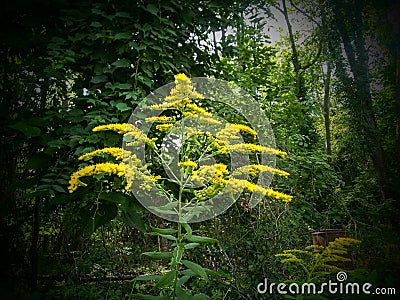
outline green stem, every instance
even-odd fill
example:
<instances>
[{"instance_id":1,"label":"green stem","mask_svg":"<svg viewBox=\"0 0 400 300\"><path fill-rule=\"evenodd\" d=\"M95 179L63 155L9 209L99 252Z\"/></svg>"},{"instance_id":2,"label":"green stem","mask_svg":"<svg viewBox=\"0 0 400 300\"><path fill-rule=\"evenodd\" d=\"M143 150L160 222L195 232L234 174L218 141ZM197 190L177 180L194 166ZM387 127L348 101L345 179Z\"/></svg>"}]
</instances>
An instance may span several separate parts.
<instances>
[{"instance_id":1,"label":"green stem","mask_svg":"<svg viewBox=\"0 0 400 300\"><path fill-rule=\"evenodd\" d=\"M173 286L173 299L175 299L176 295L176 288L178 279L178 275L179 271L180 262L175 264L175 274ZM182 238L182 227L180 222L178 222L177 230L177 235L176 248L178 248L178 246L181 242Z\"/></svg>"},{"instance_id":2,"label":"green stem","mask_svg":"<svg viewBox=\"0 0 400 300\"><path fill-rule=\"evenodd\" d=\"M182 196L184 184L183 183L184 177L183 179L183 175L181 172L181 176L180 185L178 199L178 210L179 214L178 215L180 218L182 207ZM179 269L180 265L180 261L176 263L175 268L175 274L173 286L173 299L175 299L176 295L176 289L178 278ZM177 239L175 249L179 249L178 248L182 241L182 226L180 222L180 219L178 219L177 232Z\"/></svg>"}]
</instances>

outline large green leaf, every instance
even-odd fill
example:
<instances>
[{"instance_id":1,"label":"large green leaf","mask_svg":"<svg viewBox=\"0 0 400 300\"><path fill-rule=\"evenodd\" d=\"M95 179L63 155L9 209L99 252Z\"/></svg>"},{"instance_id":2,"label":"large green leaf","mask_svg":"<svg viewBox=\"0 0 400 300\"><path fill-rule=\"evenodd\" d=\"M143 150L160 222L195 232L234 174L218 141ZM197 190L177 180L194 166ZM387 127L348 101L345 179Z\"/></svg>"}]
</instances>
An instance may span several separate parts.
<instances>
[{"instance_id":1,"label":"large green leaf","mask_svg":"<svg viewBox=\"0 0 400 300\"><path fill-rule=\"evenodd\" d=\"M125 206L122 207L121 215L123 222L128 225L134 227L140 231L144 233L146 231L146 227L144 222L141 216L137 213L135 209L130 209Z\"/></svg>"},{"instance_id":2,"label":"large green leaf","mask_svg":"<svg viewBox=\"0 0 400 300\"><path fill-rule=\"evenodd\" d=\"M113 192L105 193L107 192L103 192L99 194L99 199L109 201L115 203L121 204L125 205L128 200L127 201L127 197L125 194L118 192Z\"/></svg>"},{"instance_id":3,"label":"large green leaf","mask_svg":"<svg viewBox=\"0 0 400 300\"><path fill-rule=\"evenodd\" d=\"M91 81L91 83L98 84L98 83L107 82L108 79L106 75L97 75L99 76L94 76Z\"/></svg>"},{"instance_id":4,"label":"large green leaf","mask_svg":"<svg viewBox=\"0 0 400 300\"><path fill-rule=\"evenodd\" d=\"M9 126L10 127L19 131L22 132L25 136L29 138L39 136L41 132L40 128L30 125L28 121L21 121L17 123Z\"/></svg>"},{"instance_id":5,"label":"large green leaf","mask_svg":"<svg viewBox=\"0 0 400 300\"><path fill-rule=\"evenodd\" d=\"M206 270L202 267L196 263L195 263L191 261L186 260L182 260L182 262L183 264L197 275L203 278L207 281L208 281L208 277L206 273Z\"/></svg>"},{"instance_id":6,"label":"large green leaf","mask_svg":"<svg viewBox=\"0 0 400 300\"><path fill-rule=\"evenodd\" d=\"M168 272L161 277L156 284L156 287L164 287L172 284L177 272L176 270L172 270Z\"/></svg>"},{"instance_id":7,"label":"large green leaf","mask_svg":"<svg viewBox=\"0 0 400 300\"><path fill-rule=\"evenodd\" d=\"M177 229L171 228L160 228L152 227L153 232L157 234L175 234L177 231Z\"/></svg>"},{"instance_id":8,"label":"large green leaf","mask_svg":"<svg viewBox=\"0 0 400 300\"><path fill-rule=\"evenodd\" d=\"M148 4L145 9L152 14L156 16L157 16L158 12L158 10L156 6L152 4Z\"/></svg>"},{"instance_id":9,"label":"large green leaf","mask_svg":"<svg viewBox=\"0 0 400 300\"><path fill-rule=\"evenodd\" d=\"M81 220L82 220L86 229L90 232L94 232L98 228L103 225L116 218L118 213L118 209L115 203L108 202L104 201L106 202L101 202L97 205L93 205L92 207L88 208L84 207L80 209Z\"/></svg>"},{"instance_id":10,"label":"large green leaf","mask_svg":"<svg viewBox=\"0 0 400 300\"><path fill-rule=\"evenodd\" d=\"M129 67L130 66L130 62L129 60L124 58L125 59L119 59L111 64L117 68L125 67ZM118 37L118 34L117 35Z\"/></svg>"},{"instance_id":11,"label":"large green leaf","mask_svg":"<svg viewBox=\"0 0 400 300\"><path fill-rule=\"evenodd\" d=\"M187 243L189 244L185 244L185 248L186 250L195 248L196 247L200 245L199 243Z\"/></svg>"},{"instance_id":12,"label":"large green leaf","mask_svg":"<svg viewBox=\"0 0 400 300\"><path fill-rule=\"evenodd\" d=\"M187 239L192 242L197 243L211 243L218 242L218 240L216 239L194 235L190 235L186 237L188 238Z\"/></svg>"}]
</instances>

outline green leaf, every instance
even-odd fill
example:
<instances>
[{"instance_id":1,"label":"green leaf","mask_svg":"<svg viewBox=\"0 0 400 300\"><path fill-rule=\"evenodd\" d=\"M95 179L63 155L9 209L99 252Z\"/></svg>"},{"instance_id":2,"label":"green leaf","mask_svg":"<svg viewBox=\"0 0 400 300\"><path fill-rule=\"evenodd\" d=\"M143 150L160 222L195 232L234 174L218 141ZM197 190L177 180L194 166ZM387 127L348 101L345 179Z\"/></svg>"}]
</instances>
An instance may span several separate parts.
<instances>
[{"instance_id":1,"label":"green leaf","mask_svg":"<svg viewBox=\"0 0 400 300\"><path fill-rule=\"evenodd\" d=\"M188 269L186 269L180 272L181 275L182 273L182 275L191 277L196 276L196 272L195 274L192 270Z\"/></svg>"},{"instance_id":2,"label":"green leaf","mask_svg":"<svg viewBox=\"0 0 400 300\"><path fill-rule=\"evenodd\" d=\"M113 192L105 193L107 192L103 192L99 194L99 199L108 201L120 204L125 204L127 200L125 195L119 192Z\"/></svg>"},{"instance_id":3,"label":"green leaf","mask_svg":"<svg viewBox=\"0 0 400 300\"><path fill-rule=\"evenodd\" d=\"M118 110L123 112L124 111L132 109L125 103L119 103L117 104L116 105L116 106Z\"/></svg>"},{"instance_id":4,"label":"green leaf","mask_svg":"<svg viewBox=\"0 0 400 300\"><path fill-rule=\"evenodd\" d=\"M182 260L182 262L183 264L197 275L203 278L207 281L208 281L208 277L204 268L197 264L193 262L186 260Z\"/></svg>"},{"instance_id":5,"label":"green leaf","mask_svg":"<svg viewBox=\"0 0 400 300\"><path fill-rule=\"evenodd\" d=\"M192 235L187 237L188 240L195 243L211 243L218 242L218 240L212 238L199 236L195 235Z\"/></svg>"},{"instance_id":6,"label":"green leaf","mask_svg":"<svg viewBox=\"0 0 400 300\"><path fill-rule=\"evenodd\" d=\"M190 226L188 225L190 224L184 223L181 224L183 228L184 228L188 235L191 235L192 234L192 230Z\"/></svg>"},{"instance_id":7,"label":"green leaf","mask_svg":"<svg viewBox=\"0 0 400 300\"><path fill-rule=\"evenodd\" d=\"M8 127L10 127L19 131L23 133L26 137L30 138L32 137L39 136L41 132L40 128L33 126L29 125L29 123L25 121L21 121L17 123Z\"/></svg>"},{"instance_id":8,"label":"green leaf","mask_svg":"<svg viewBox=\"0 0 400 300\"><path fill-rule=\"evenodd\" d=\"M115 16L123 18L130 18L130 14L129 13L120 11L121 12L116 12Z\"/></svg>"},{"instance_id":9,"label":"green leaf","mask_svg":"<svg viewBox=\"0 0 400 300\"><path fill-rule=\"evenodd\" d=\"M108 81L108 79L106 75L96 75L98 76L94 76L90 82L96 84Z\"/></svg>"},{"instance_id":10,"label":"green leaf","mask_svg":"<svg viewBox=\"0 0 400 300\"><path fill-rule=\"evenodd\" d=\"M57 185L51 185L52 189L58 192L65 193L65 191L61 186Z\"/></svg>"},{"instance_id":11,"label":"green leaf","mask_svg":"<svg viewBox=\"0 0 400 300\"><path fill-rule=\"evenodd\" d=\"M138 75L137 77L138 81L146 85L151 88L153 84L153 81L147 77L142 75Z\"/></svg>"},{"instance_id":12,"label":"green leaf","mask_svg":"<svg viewBox=\"0 0 400 300\"><path fill-rule=\"evenodd\" d=\"M177 272L176 270L172 270L170 271L161 277L158 281L156 285L156 287L164 287L169 285L172 284L175 278Z\"/></svg>"},{"instance_id":13,"label":"green leaf","mask_svg":"<svg viewBox=\"0 0 400 300\"><path fill-rule=\"evenodd\" d=\"M124 223L135 228L144 233L146 230L145 224L142 217L134 210L132 209L128 209L125 207L122 208L121 216Z\"/></svg>"},{"instance_id":14,"label":"green leaf","mask_svg":"<svg viewBox=\"0 0 400 300\"><path fill-rule=\"evenodd\" d=\"M130 65L130 61L127 59L120 59L116 61L111 64L117 68L124 67L129 67Z\"/></svg>"},{"instance_id":15,"label":"green leaf","mask_svg":"<svg viewBox=\"0 0 400 300\"><path fill-rule=\"evenodd\" d=\"M152 227L153 232L159 234L174 234L178 231L176 229L172 228L160 228Z\"/></svg>"},{"instance_id":16,"label":"green leaf","mask_svg":"<svg viewBox=\"0 0 400 300\"><path fill-rule=\"evenodd\" d=\"M178 285L175 290L177 299L182 300L188 300L192 299L192 296L187 292L180 286Z\"/></svg>"},{"instance_id":17,"label":"green leaf","mask_svg":"<svg viewBox=\"0 0 400 300\"><path fill-rule=\"evenodd\" d=\"M95 205L89 209L87 208L80 208L80 212L82 219L85 223L85 227L89 232L93 232L99 227L116 218L118 212L118 208L115 203L107 202L102 202L97 205Z\"/></svg>"},{"instance_id":18,"label":"green leaf","mask_svg":"<svg viewBox=\"0 0 400 300\"><path fill-rule=\"evenodd\" d=\"M132 85L128 83L119 83L121 84L117 84L113 86L114 90L115 88L119 89L124 90L132 89ZM130 109L129 107L128 109Z\"/></svg>"},{"instance_id":19,"label":"green leaf","mask_svg":"<svg viewBox=\"0 0 400 300\"><path fill-rule=\"evenodd\" d=\"M145 9L152 14L157 16L158 10L156 6L152 4L148 4Z\"/></svg>"},{"instance_id":20,"label":"green leaf","mask_svg":"<svg viewBox=\"0 0 400 300\"><path fill-rule=\"evenodd\" d=\"M131 39L132 37L133 36L129 33L125 32L122 32L118 33L113 37L118 40L119 39Z\"/></svg>"},{"instance_id":21,"label":"green leaf","mask_svg":"<svg viewBox=\"0 0 400 300\"><path fill-rule=\"evenodd\" d=\"M173 253L171 252L145 252L142 254L152 258L157 259L168 259L172 257L173 255Z\"/></svg>"},{"instance_id":22,"label":"green leaf","mask_svg":"<svg viewBox=\"0 0 400 300\"><path fill-rule=\"evenodd\" d=\"M177 240L176 237L175 237L171 235L157 234L159 236L169 240L175 241Z\"/></svg>"},{"instance_id":23,"label":"green leaf","mask_svg":"<svg viewBox=\"0 0 400 300\"><path fill-rule=\"evenodd\" d=\"M176 211L168 210L166 209L153 206L149 206L150 211L154 211L158 213L166 214L170 214L175 215L176 213Z\"/></svg>"},{"instance_id":24,"label":"green leaf","mask_svg":"<svg viewBox=\"0 0 400 300\"><path fill-rule=\"evenodd\" d=\"M93 27L98 28L102 27L102 24L96 21L93 21L89 26Z\"/></svg>"},{"instance_id":25,"label":"green leaf","mask_svg":"<svg viewBox=\"0 0 400 300\"><path fill-rule=\"evenodd\" d=\"M178 244L174 250L173 252L173 256L171 262L171 267L175 267L176 265L180 263L181 260L185 249L183 244L182 243L178 243Z\"/></svg>"},{"instance_id":26,"label":"green leaf","mask_svg":"<svg viewBox=\"0 0 400 300\"><path fill-rule=\"evenodd\" d=\"M177 280L177 285L180 286L181 286L187 282L191 277L190 275L185 275L181 277Z\"/></svg>"},{"instance_id":27,"label":"green leaf","mask_svg":"<svg viewBox=\"0 0 400 300\"><path fill-rule=\"evenodd\" d=\"M199 243L189 243L185 245L185 249L188 250L188 249L192 249L200 245Z\"/></svg>"}]
</instances>

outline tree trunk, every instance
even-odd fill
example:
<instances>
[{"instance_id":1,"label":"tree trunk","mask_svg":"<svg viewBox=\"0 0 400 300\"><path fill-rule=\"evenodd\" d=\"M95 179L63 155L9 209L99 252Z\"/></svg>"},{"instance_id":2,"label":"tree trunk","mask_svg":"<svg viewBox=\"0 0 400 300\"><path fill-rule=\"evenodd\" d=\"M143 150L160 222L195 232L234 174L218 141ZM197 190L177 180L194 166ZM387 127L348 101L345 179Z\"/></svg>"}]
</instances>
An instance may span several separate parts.
<instances>
[{"instance_id":1,"label":"tree trunk","mask_svg":"<svg viewBox=\"0 0 400 300\"><path fill-rule=\"evenodd\" d=\"M39 239L40 217L40 198L36 198L33 209L33 216L32 237L31 244L29 252L31 268L31 272L29 280L30 291L34 291L37 289L38 267L38 243Z\"/></svg>"},{"instance_id":2,"label":"tree trunk","mask_svg":"<svg viewBox=\"0 0 400 300\"><path fill-rule=\"evenodd\" d=\"M368 67L368 58L365 46L365 41L360 28L362 25L361 12L361 8L355 4L350 11L354 20L350 25L346 24L347 16L343 15L337 1L331 1L333 9L336 25L339 31L354 80L356 96L358 104L353 104L355 110L360 109L359 121L361 126L361 133L365 138L371 156L378 181L385 198L390 198L390 194L388 186L387 173L385 168L383 150L373 110ZM354 47L352 44L350 36L354 36ZM350 7L346 7L347 13Z\"/></svg>"},{"instance_id":3,"label":"tree trunk","mask_svg":"<svg viewBox=\"0 0 400 300\"><path fill-rule=\"evenodd\" d=\"M327 65L327 71L326 75L324 79L324 97L323 112L324 120L325 132L326 148L326 152L329 156L330 155L332 154L331 147L331 142L330 121L330 83L332 70L331 69L331 64L328 60Z\"/></svg>"},{"instance_id":4,"label":"tree trunk","mask_svg":"<svg viewBox=\"0 0 400 300\"><path fill-rule=\"evenodd\" d=\"M303 96L302 91L305 89L301 86L303 85L303 81L302 77L300 73L301 69L301 67L295 42L292 27L289 18L287 9L286 2L285 0L282 0L282 8L281 12L283 13L286 23L288 31L290 44L291 44L292 56L292 61L294 69L296 76L296 90L298 99L301 101Z\"/></svg>"}]
</instances>

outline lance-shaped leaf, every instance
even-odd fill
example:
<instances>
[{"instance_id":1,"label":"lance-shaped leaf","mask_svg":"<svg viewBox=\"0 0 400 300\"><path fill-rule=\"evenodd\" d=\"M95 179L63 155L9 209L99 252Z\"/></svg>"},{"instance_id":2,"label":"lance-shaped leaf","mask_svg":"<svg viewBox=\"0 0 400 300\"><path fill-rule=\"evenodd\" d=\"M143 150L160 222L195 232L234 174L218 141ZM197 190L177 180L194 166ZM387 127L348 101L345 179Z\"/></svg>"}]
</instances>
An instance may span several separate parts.
<instances>
[{"instance_id":1,"label":"lance-shaped leaf","mask_svg":"<svg viewBox=\"0 0 400 300\"><path fill-rule=\"evenodd\" d=\"M208 277L204 268L197 264L193 262L186 260L182 260L182 262L183 264L197 275L203 278L208 282Z\"/></svg>"}]
</instances>

